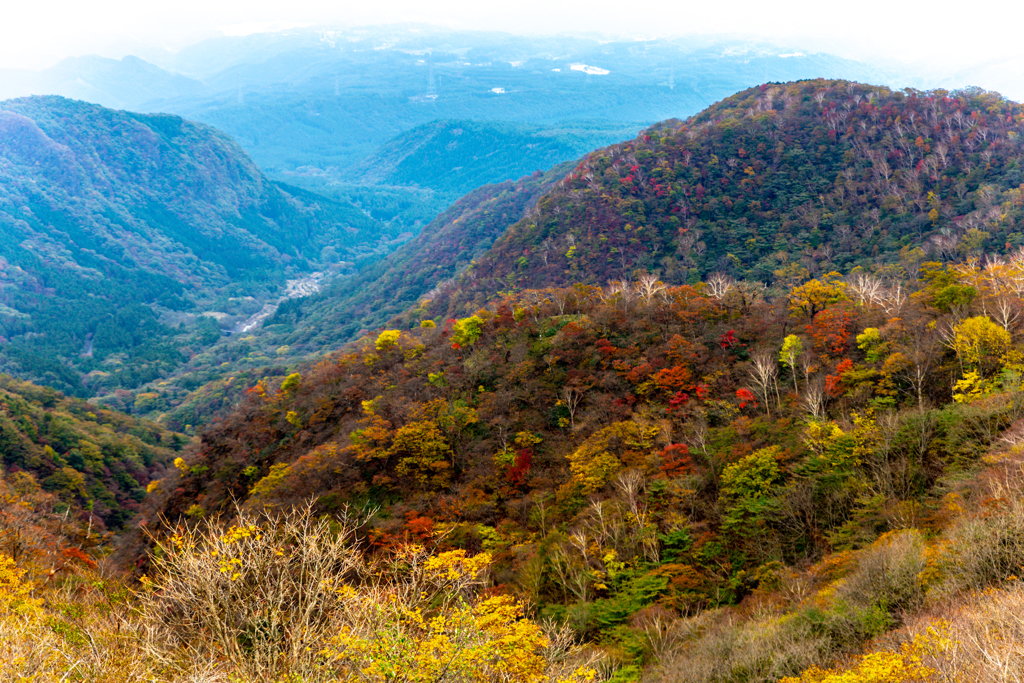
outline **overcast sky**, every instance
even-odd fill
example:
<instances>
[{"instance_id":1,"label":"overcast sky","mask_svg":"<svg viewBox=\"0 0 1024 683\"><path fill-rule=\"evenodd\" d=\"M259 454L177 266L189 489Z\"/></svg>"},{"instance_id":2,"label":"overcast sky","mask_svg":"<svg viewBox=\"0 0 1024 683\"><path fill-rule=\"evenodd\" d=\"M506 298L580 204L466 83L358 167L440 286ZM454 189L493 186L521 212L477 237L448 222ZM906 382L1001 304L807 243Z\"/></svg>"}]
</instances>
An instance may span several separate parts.
<instances>
[{"instance_id":1,"label":"overcast sky","mask_svg":"<svg viewBox=\"0 0 1024 683\"><path fill-rule=\"evenodd\" d=\"M135 0L6 0L0 10L0 67L39 68L50 66L66 56L97 54L113 57L145 53L156 46L173 51L206 37L309 24L346 26L413 21L467 29L494 29L517 33L601 32L611 37L656 37L702 33L741 34L786 42L796 46L858 59L898 59L938 66L1017 58L1024 67L1024 42L1021 38L1024 3L960 2L955 10L946 10L953 3L892 0L866 0L857 2L738 0L715 3L710 1L540 0L359 0L175 0L171 2Z\"/></svg>"}]
</instances>

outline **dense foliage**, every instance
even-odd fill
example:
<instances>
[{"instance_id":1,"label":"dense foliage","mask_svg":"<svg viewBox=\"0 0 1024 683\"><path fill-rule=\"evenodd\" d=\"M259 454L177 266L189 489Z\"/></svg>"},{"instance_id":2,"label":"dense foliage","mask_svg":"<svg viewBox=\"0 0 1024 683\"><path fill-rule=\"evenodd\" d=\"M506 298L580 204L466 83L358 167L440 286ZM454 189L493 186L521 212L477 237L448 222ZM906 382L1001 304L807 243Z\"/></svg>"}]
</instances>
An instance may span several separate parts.
<instances>
[{"instance_id":1,"label":"dense foliage","mask_svg":"<svg viewBox=\"0 0 1024 683\"><path fill-rule=\"evenodd\" d=\"M119 582L85 579L101 550L87 514L64 527L55 514L73 502L63 481L14 470L0 486L0 641L13 665L59 680L74 659L127 680L165 677L410 679L767 682L1006 680L1020 675L1020 567L1024 565L1024 252L1019 242L1019 107L989 93L896 93L852 84L818 81L752 89L689 121L656 126L631 143L595 153L559 182L558 174L492 187L452 210L377 278L416 304L355 343L302 368L279 364L261 378L240 374L206 387L222 403L248 385L245 399L150 483L139 524L119 553L145 575L131 596ZM91 643L113 641L111 624L79 604L87 591L105 591L118 624L148 635L130 665L109 660ZM330 297L283 307L267 331L325 312ZM91 467L102 446L92 432L56 456ZM472 256L510 216L525 215L482 259ZM46 415L13 399L23 430L47 422ZM252 362L267 351L253 336L236 349ZM36 541L20 560L9 551L25 532ZM459 279L425 294L429 282L462 270ZM423 272L421 261L446 252L439 270ZM602 662L570 644L575 638L602 652ZM872 227L847 243L844 228ZM670 283L641 267L659 265Z\"/></svg>"},{"instance_id":2,"label":"dense foliage","mask_svg":"<svg viewBox=\"0 0 1024 683\"><path fill-rule=\"evenodd\" d=\"M652 656L639 627L650 617L678 618L737 603L778 581L784 567L826 560L830 553L885 546L876 553L924 553L917 536L900 538L890 551L886 534L909 528L939 530L950 520L950 492L969 497L962 484L1000 433L1021 418L1019 331L1024 260L918 264L891 281L859 269L843 279L837 272L772 291L721 276L695 286L668 287L651 275L602 289L585 285L505 294L466 319L426 320L410 331L390 329L286 379L258 383L236 413L208 431L187 465L159 484L156 511L173 519L213 514L233 499L273 509L313 497L324 513L346 503L380 508L367 533L380 548L411 537L495 555L499 580L537 606L540 614L569 624L582 636L601 642L622 665L637 666ZM851 592L825 604L826 632L801 658L773 665L780 676L851 650L896 624L919 597L900 584L879 595Z\"/></svg>"},{"instance_id":3,"label":"dense foliage","mask_svg":"<svg viewBox=\"0 0 1024 683\"><path fill-rule=\"evenodd\" d=\"M787 84L767 84L738 93L683 123L657 125L633 141L592 153L524 219L510 229L478 263L453 300L451 314L474 309L496 292L514 285L533 288L577 282L602 285L610 279L630 277L637 267L659 272L666 282L697 282L715 271L754 281L783 284L854 266L953 258L1015 248L1022 242L1021 139L1024 134L1024 108L992 93L971 89L955 92L896 91L841 81L814 80ZM470 291L477 294L476 301L463 310Z\"/></svg>"},{"instance_id":4,"label":"dense foliage","mask_svg":"<svg viewBox=\"0 0 1024 683\"><path fill-rule=\"evenodd\" d=\"M186 438L150 423L76 399L66 397L53 389L41 387L0 375L0 463L6 471L19 476L20 485L53 493L65 510L82 517L94 518L94 530L101 535L106 527L119 528L137 512L151 478L161 476L187 442ZM4 552L18 556L8 547Z\"/></svg>"}]
</instances>

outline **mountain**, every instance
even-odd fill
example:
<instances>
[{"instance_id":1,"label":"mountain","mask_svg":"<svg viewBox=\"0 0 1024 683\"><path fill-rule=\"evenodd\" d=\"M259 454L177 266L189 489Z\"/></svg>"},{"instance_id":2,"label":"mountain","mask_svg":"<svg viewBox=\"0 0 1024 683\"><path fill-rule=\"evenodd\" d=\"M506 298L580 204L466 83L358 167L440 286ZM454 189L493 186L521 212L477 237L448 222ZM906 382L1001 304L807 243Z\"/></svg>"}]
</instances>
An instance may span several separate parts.
<instances>
[{"instance_id":1,"label":"mountain","mask_svg":"<svg viewBox=\"0 0 1024 683\"><path fill-rule=\"evenodd\" d=\"M428 188L454 199L484 185L519 179L537 171L547 170L565 161L578 159L587 152L628 138L635 134L635 128L600 122L583 122L556 127L545 127L507 123L463 121L433 121L405 132L388 142L350 171L350 181L365 185L410 186Z\"/></svg>"},{"instance_id":2,"label":"mountain","mask_svg":"<svg viewBox=\"0 0 1024 683\"><path fill-rule=\"evenodd\" d=\"M421 299L463 272L477 255L484 252L507 227L521 218L543 193L560 180L572 165L562 165L546 173L479 188L451 205L417 235L390 256L369 261L353 276L339 277L315 293L281 302L259 327L224 338L182 364L178 372L144 388L134 403L106 399L110 404L150 416L170 428L191 433L218 416L229 413L252 385L262 379L278 382L303 363L322 356L415 307Z\"/></svg>"},{"instance_id":3,"label":"mountain","mask_svg":"<svg viewBox=\"0 0 1024 683\"><path fill-rule=\"evenodd\" d=\"M513 595L603 653L614 680L766 683L837 664L924 620L942 636L951 605L998 591L1020 596L1016 568L1024 559L1019 445L1024 413L1020 387L1023 262L937 261L860 271L845 280L834 274L763 290L747 282L671 286L643 275L611 291L577 282L564 287L506 290L451 321L425 319L413 330L387 329L289 375L259 381L234 411L206 429L182 467L167 472L146 503L143 519L152 528L161 516L179 529L199 518L265 509L272 517L313 500L314 513L348 518L365 510L360 538L373 553L420 544L466 559L486 552L496 590ZM990 320L999 303L1017 314ZM808 672L807 681L822 681L820 669Z\"/></svg>"},{"instance_id":4,"label":"mountain","mask_svg":"<svg viewBox=\"0 0 1024 683\"><path fill-rule=\"evenodd\" d=\"M746 683L841 680L998 680L1018 671L1024 526L1024 390L1024 264L1021 106L984 90L923 92L818 80L753 87L685 121L670 120L549 174L483 188L457 203L416 240L358 277L417 305L370 334L306 366L233 376L241 402L184 448L171 467L148 467L169 458L130 439L177 448L182 442L87 404L0 378L0 435L14 460L0 484L0 621L20 659L58 679L85 662L111 680L209 674L209 667L257 681L284 676L393 678L394 664L487 681L552 673L551 680ZM65 525L67 505L117 513L83 482L118 488L123 510L148 478L147 494L116 558L141 573L138 591L91 569L98 556L90 514ZM340 316L308 326L329 335L345 316L373 319L374 294L344 302L340 280L328 294L282 305L263 333L284 334L304 322L287 317L306 308ZM210 369L248 351L221 342L198 354ZM266 344L254 336L229 340L266 354ZM43 492L23 467L42 467Z\"/></svg>"},{"instance_id":5,"label":"mountain","mask_svg":"<svg viewBox=\"0 0 1024 683\"><path fill-rule=\"evenodd\" d=\"M697 282L715 272L737 279L780 284L833 271L1013 249L1024 244L1019 189L1021 175L1019 106L984 90L901 92L847 82L819 80L761 86L743 91L686 121L668 120L645 130L637 139L591 152L571 171L560 167L545 176L542 196L532 195L514 211L497 210L490 201L474 209L475 198L492 192L469 195L402 250L363 274L355 285L345 281L311 298L287 302L269 322L282 344L328 348L400 314L403 327L416 323L419 317L452 318L477 310L499 292L582 283L602 286L612 280L633 278L638 269L656 273L667 283ZM408 314L422 298L432 299L426 307Z\"/></svg>"},{"instance_id":6,"label":"mountain","mask_svg":"<svg viewBox=\"0 0 1024 683\"><path fill-rule=\"evenodd\" d=\"M748 88L689 119L656 125L631 141L591 153L523 219L502 235L452 292L451 313L474 301L481 303L508 285L536 288L578 281L598 285L630 276L638 269L660 273L665 282L696 282L717 271L739 279L772 282L911 259L940 258L1009 250L1024 244L1024 214L1020 203L1022 106L977 88L958 91L899 91L842 81L815 80ZM438 298L435 315L445 315L445 304Z\"/></svg>"},{"instance_id":7,"label":"mountain","mask_svg":"<svg viewBox=\"0 0 1024 683\"><path fill-rule=\"evenodd\" d=\"M119 60L94 56L66 58L53 67L37 72L25 70L0 70L0 100L33 95L55 95L96 103L108 108L138 110L151 100L178 97L195 97L204 92L205 86L198 80L179 74L168 72L136 56L127 56Z\"/></svg>"},{"instance_id":8,"label":"mountain","mask_svg":"<svg viewBox=\"0 0 1024 683\"><path fill-rule=\"evenodd\" d=\"M215 126L233 137L269 177L357 204L371 215L387 214L398 230L416 232L458 196L482 184L514 179L634 135L640 128L670 117L685 117L738 90L759 83L825 76L883 83L896 81L895 72L825 54L811 54L792 46L701 36L664 40L603 41L584 37L528 37L492 32L454 31L419 24L338 30L311 28L207 40L158 59L159 67L134 57L113 61L90 56L67 60L45 72L0 74L0 94L55 93L141 111L171 113ZM447 138L439 126L468 135L460 143ZM430 149L445 137L445 149Z\"/></svg>"},{"instance_id":9,"label":"mountain","mask_svg":"<svg viewBox=\"0 0 1024 683\"><path fill-rule=\"evenodd\" d=\"M424 26L397 26L347 30L303 29L207 41L183 50L166 67L202 80L209 89L196 97L166 97L148 106L208 123L231 134L271 176L305 168L340 175L397 135L434 120L502 121L547 126L578 119L583 111L589 119L648 124L674 116L687 116L744 87L772 80L785 81L824 75L868 81L889 81L891 76L874 67L822 54L807 54L788 46L699 37L668 40L604 42L586 38L512 36L508 34L445 30Z\"/></svg>"},{"instance_id":10,"label":"mountain","mask_svg":"<svg viewBox=\"0 0 1024 683\"><path fill-rule=\"evenodd\" d=\"M358 209L268 180L230 138L208 127L168 115L146 115L115 111L55 96L0 102L0 254L3 291L0 295L0 366L79 396L110 392L119 387L132 388L159 377L220 337L217 323L253 314L284 289L286 278L296 279L384 249L390 237Z\"/></svg>"}]
</instances>

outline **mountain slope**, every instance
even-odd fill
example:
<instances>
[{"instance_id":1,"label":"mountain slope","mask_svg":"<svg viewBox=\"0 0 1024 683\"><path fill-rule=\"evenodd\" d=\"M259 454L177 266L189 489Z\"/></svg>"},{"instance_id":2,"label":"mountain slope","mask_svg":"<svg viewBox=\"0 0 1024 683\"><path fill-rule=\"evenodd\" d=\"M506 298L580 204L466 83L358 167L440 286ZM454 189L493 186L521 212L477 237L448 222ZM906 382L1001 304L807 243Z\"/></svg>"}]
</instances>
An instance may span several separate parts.
<instances>
[{"instance_id":1,"label":"mountain slope","mask_svg":"<svg viewBox=\"0 0 1024 683\"><path fill-rule=\"evenodd\" d=\"M541 287L579 281L602 285L612 279L629 278L637 267L660 273L667 282L694 282L712 272L769 282L910 257L953 256L1008 249L1023 244L1024 207L1020 200L1024 107L976 88L957 92L902 92L842 81L817 81L755 87L726 99L687 121L656 125L632 141L592 153L523 220L513 226L475 266L458 301L483 300L512 281L522 287Z\"/></svg>"},{"instance_id":2,"label":"mountain slope","mask_svg":"<svg viewBox=\"0 0 1024 683\"><path fill-rule=\"evenodd\" d=\"M483 185L518 179L539 170L545 170L565 161L578 158L591 150L631 137L637 128L600 122L588 122L548 127L506 123L463 121L435 121L412 129L389 141L351 171L351 180L366 185L376 184L425 187L450 196L462 196Z\"/></svg>"},{"instance_id":3,"label":"mountain slope","mask_svg":"<svg viewBox=\"0 0 1024 683\"><path fill-rule=\"evenodd\" d=\"M8 473L28 473L46 490L55 494L78 515L89 509L102 521L93 525L94 532L102 532L104 525L114 528L121 527L138 510L151 478L161 476L187 443L187 437L167 431L156 425L76 399L66 397L50 388L37 386L0 374L0 466Z\"/></svg>"},{"instance_id":4,"label":"mountain slope","mask_svg":"<svg viewBox=\"0 0 1024 683\"><path fill-rule=\"evenodd\" d=\"M233 141L213 129L172 116L131 114L55 97L0 102L0 276L4 285L0 300L0 361L8 368L74 393L88 392L80 378L95 371L94 381L109 388L138 385L181 361L180 345L198 341L184 330L176 341L166 323L190 323L224 296L267 296L283 286L285 278L375 251L383 238L376 223L352 207L269 181Z\"/></svg>"}]
</instances>

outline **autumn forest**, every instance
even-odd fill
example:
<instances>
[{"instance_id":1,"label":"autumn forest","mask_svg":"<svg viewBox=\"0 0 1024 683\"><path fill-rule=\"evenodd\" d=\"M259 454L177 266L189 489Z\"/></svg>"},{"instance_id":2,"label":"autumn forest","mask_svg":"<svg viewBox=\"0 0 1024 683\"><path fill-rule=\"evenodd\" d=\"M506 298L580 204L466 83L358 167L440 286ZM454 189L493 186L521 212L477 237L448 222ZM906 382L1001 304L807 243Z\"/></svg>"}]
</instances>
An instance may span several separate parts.
<instances>
[{"instance_id":1,"label":"autumn forest","mask_svg":"<svg viewBox=\"0 0 1024 683\"><path fill-rule=\"evenodd\" d=\"M88 401L5 376L0 383L0 678L22 681L478 681L802 683L1020 680L1024 618L1024 201L1024 107L985 90L902 91L839 80L809 80L750 87L685 120L667 120L555 170L470 192L392 254L378 254L310 296L283 302L250 336L211 337L186 367L141 386L147 401ZM182 316L176 343L193 336Z\"/></svg>"}]
</instances>

